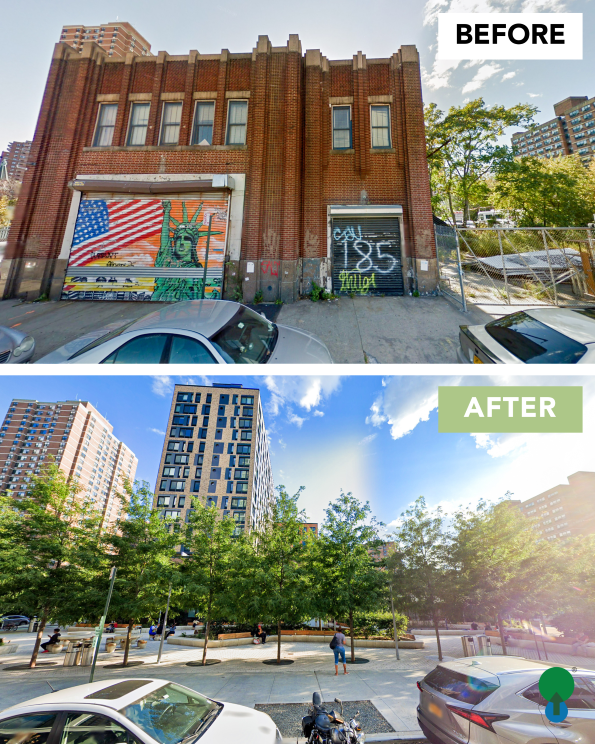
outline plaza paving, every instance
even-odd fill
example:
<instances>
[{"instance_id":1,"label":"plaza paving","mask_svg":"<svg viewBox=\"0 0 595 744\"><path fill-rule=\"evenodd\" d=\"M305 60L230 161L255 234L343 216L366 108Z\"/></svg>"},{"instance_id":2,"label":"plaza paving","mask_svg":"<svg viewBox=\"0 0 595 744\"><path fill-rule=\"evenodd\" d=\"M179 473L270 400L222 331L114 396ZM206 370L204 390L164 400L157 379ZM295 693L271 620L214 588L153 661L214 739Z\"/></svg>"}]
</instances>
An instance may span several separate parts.
<instances>
[{"instance_id":1,"label":"plaza paving","mask_svg":"<svg viewBox=\"0 0 595 744\"><path fill-rule=\"evenodd\" d=\"M95 679L99 680L126 677L155 677L176 681L218 700L246 705L278 703L304 703L304 711L314 691L319 691L325 700L330 701L337 696L344 700L370 700L398 733L378 735L375 739L394 740L400 737L419 735L415 714L418 698L416 682L434 668L438 660L435 636L424 636L426 649L401 649L399 662L393 649L360 649L356 655L368 659L370 663L349 665L349 675L335 677L332 653L326 644L282 643L282 657L294 660L293 664L280 667L263 664L264 659L276 659L276 643L211 649L208 657L220 659L223 663L203 668L186 666L187 662L201 659L202 649L164 644L161 664L156 665L158 642L148 642L144 650L133 648L130 659L144 661L143 665L124 669L106 668L106 664L122 661L122 653L100 654ZM4 635L19 644L19 654L0 657L0 710L36 696L50 692L48 682L57 690L87 682L91 667L63 667L63 655L40 654L39 661L59 662L57 666L42 667L32 670L6 670L10 665L27 662L34 643L34 634L14 633ZM595 659L556 654L549 657L551 662L595 669ZM442 650L446 659L462 657L462 644L459 636L442 637ZM510 649L517 655L537 659L537 651L530 649Z\"/></svg>"}]
</instances>

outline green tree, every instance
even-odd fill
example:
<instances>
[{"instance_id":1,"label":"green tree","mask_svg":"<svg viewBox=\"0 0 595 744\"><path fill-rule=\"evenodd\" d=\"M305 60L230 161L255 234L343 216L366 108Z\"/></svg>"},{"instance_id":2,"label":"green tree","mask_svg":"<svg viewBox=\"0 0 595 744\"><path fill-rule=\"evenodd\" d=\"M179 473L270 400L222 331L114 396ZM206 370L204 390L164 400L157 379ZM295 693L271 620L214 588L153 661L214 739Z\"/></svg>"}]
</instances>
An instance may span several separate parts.
<instances>
[{"instance_id":1,"label":"green tree","mask_svg":"<svg viewBox=\"0 0 595 744\"><path fill-rule=\"evenodd\" d=\"M281 661L281 627L283 623L298 623L308 618L311 610L311 595L305 558L307 539L304 531L305 513L298 509L298 499L304 488L302 486L294 496L289 495L284 486L280 485L270 512L266 517L262 529L253 532L242 548L241 558L243 565L241 587L238 595L237 610L238 616L245 620L272 623L277 627L277 663Z\"/></svg>"},{"instance_id":2,"label":"green tree","mask_svg":"<svg viewBox=\"0 0 595 744\"><path fill-rule=\"evenodd\" d=\"M442 654L438 621L451 611L453 592L453 572L450 553L451 547L450 537L445 529L444 517L440 506L433 513L428 510L424 497L420 495L412 507L401 514L401 523L394 535L395 547L387 561L394 592L399 608L433 621L437 641L439 660L442 660Z\"/></svg>"},{"instance_id":3,"label":"green tree","mask_svg":"<svg viewBox=\"0 0 595 744\"><path fill-rule=\"evenodd\" d=\"M42 466L40 475L32 477L32 487L25 497L17 499L9 492L0 497L0 591L4 604L9 604L30 615L39 616L39 627L29 667L35 667L40 645L48 620L62 625L76 622L93 610L96 602L94 589L105 565L105 547L102 543L101 516L83 494L76 480L69 480L53 461Z\"/></svg>"},{"instance_id":4,"label":"green tree","mask_svg":"<svg viewBox=\"0 0 595 744\"><path fill-rule=\"evenodd\" d=\"M501 162L497 165L493 193L496 206L509 211L519 226L535 227L540 226L585 226L592 221L595 210L595 160L588 169L584 167L578 155L551 159L525 157Z\"/></svg>"},{"instance_id":5,"label":"green tree","mask_svg":"<svg viewBox=\"0 0 595 744\"><path fill-rule=\"evenodd\" d=\"M235 576L233 566L238 543L234 539L235 522L228 518L220 519L218 509L213 505L206 507L195 497L188 522L184 539L184 547L189 554L184 560L181 570L181 580L184 586L183 592L184 600L199 611L200 615L205 617L205 636L202 663L206 664L207 651L211 619L228 619L233 613L233 600L235 584Z\"/></svg>"},{"instance_id":6,"label":"green tree","mask_svg":"<svg viewBox=\"0 0 595 744\"><path fill-rule=\"evenodd\" d=\"M574 637L579 633L587 633L591 640L595 640L595 562L593 558L595 554L595 535L587 535L574 538L563 544L561 549L562 561L566 574L564 585L566 590L565 594L560 596L556 615L552 619L552 625L561 631L567 636Z\"/></svg>"},{"instance_id":7,"label":"green tree","mask_svg":"<svg viewBox=\"0 0 595 744\"><path fill-rule=\"evenodd\" d=\"M537 108L527 104L518 104L509 108L498 104L488 108L481 97L459 107L452 106L446 115L433 103L425 108L426 134L430 172L435 188L438 183L446 200L454 224L454 197L458 198L463 208L463 223L469 220L472 201L485 200L487 194L485 180L501 162L511 160L512 154L509 148L499 144L499 139L508 127L525 125L532 121Z\"/></svg>"},{"instance_id":8,"label":"green tree","mask_svg":"<svg viewBox=\"0 0 595 744\"><path fill-rule=\"evenodd\" d=\"M355 662L354 614L385 608L387 578L371 552L381 545L378 531L383 525L372 516L369 502L363 504L350 493L341 493L340 497L325 510L325 520L321 527L319 538L312 543L311 572L313 585L312 590L318 610L315 615L349 619L351 644L351 661Z\"/></svg>"},{"instance_id":9,"label":"green tree","mask_svg":"<svg viewBox=\"0 0 595 744\"><path fill-rule=\"evenodd\" d=\"M505 501L496 504L480 503L475 510L462 511L455 515L452 556L457 566L457 591L472 611L498 620L504 653L506 653L502 629L504 613L516 613L522 615L551 611L552 603L557 604L564 589L564 563L559 554L559 548L551 541L541 539L532 520L524 518L513 503Z\"/></svg>"},{"instance_id":10,"label":"green tree","mask_svg":"<svg viewBox=\"0 0 595 744\"><path fill-rule=\"evenodd\" d=\"M123 514L109 538L111 549L111 563L118 568L109 613L127 618L128 624L123 666L127 666L132 629L136 621L155 616L164 605L170 583L174 582L174 604L179 594L179 586L176 581L178 564L174 560L177 554L176 547L181 541L180 524L162 518L159 510L153 508L153 496L148 483L135 481L134 485L125 481L122 499L124 503Z\"/></svg>"}]
</instances>

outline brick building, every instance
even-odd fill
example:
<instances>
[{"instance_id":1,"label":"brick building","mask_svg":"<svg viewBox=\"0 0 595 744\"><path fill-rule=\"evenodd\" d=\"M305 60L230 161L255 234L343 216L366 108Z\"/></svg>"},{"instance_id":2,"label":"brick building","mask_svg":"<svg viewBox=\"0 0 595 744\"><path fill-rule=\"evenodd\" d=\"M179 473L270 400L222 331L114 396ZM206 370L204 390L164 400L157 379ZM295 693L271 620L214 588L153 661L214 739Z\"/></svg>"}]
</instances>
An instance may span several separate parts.
<instances>
[{"instance_id":1,"label":"brick building","mask_svg":"<svg viewBox=\"0 0 595 744\"><path fill-rule=\"evenodd\" d=\"M244 388L241 384L216 383L211 386L175 385L155 490L155 505L165 517L187 521L192 509L192 498L199 498L203 504L217 506L220 516L235 519L235 534L261 526L269 513L274 496L270 458L259 389Z\"/></svg>"},{"instance_id":2,"label":"brick building","mask_svg":"<svg viewBox=\"0 0 595 744\"><path fill-rule=\"evenodd\" d=\"M72 299L170 300L205 297L252 300L258 290L266 300L292 301L310 291L313 281L336 292L399 294L417 289L423 294L436 289L436 262L425 142L419 59L415 46L404 46L389 58L368 59L360 51L349 60L329 60L317 50L302 51L298 35L290 35L287 46L275 47L262 35L251 53L202 54L111 57L93 41L83 42L80 54L63 42L56 45L31 154L35 167L29 167L0 272L0 297L35 298L41 294Z\"/></svg>"},{"instance_id":3,"label":"brick building","mask_svg":"<svg viewBox=\"0 0 595 744\"><path fill-rule=\"evenodd\" d=\"M90 507L101 511L104 525L113 524L121 513L122 504L117 494L123 492L123 478L134 481L138 460L127 446L113 435L113 427L90 402L73 401L43 402L25 399L13 399L0 429L0 492L12 493L17 498L25 495L35 475L39 474L44 462L53 460L69 479L76 479L81 489L81 497L86 499Z\"/></svg>"},{"instance_id":4,"label":"brick building","mask_svg":"<svg viewBox=\"0 0 595 744\"><path fill-rule=\"evenodd\" d=\"M4 161L6 165L6 172L7 178L14 179L22 183L26 171L30 154L31 145L31 141L16 141L9 143L7 150L1 153L0 160Z\"/></svg>"},{"instance_id":5,"label":"brick building","mask_svg":"<svg viewBox=\"0 0 595 744\"><path fill-rule=\"evenodd\" d=\"M63 26L59 41L67 44L80 53L84 43L89 40L94 41L110 56L124 57L129 53L142 56L150 55L150 45L144 37L129 23L116 21L98 26L71 25Z\"/></svg>"}]
</instances>

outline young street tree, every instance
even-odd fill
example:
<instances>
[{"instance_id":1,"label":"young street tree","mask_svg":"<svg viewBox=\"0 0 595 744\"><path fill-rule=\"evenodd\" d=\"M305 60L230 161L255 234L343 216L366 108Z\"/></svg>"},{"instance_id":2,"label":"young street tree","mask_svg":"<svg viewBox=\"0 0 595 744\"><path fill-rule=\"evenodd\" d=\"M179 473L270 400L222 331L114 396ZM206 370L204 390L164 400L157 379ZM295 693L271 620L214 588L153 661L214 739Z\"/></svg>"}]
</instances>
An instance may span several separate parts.
<instances>
[{"instance_id":1,"label":"young street tree","mask_svg":"<svg viewBox=\"0 0 595 744\"><path fill-rule=\"evenodd\" d=\"M511 158L510 149L497 143L508 127L528 125L538 109L527 104L518 104L510 108L496 105L488 108L481 97L460 107L451 107L446 115L432 103L425 110L428 159L434 192L440 187L448 201L448 207L454 225L454 198L463 206L463 225L470 219L471 201L484 198L487 194L485 180L500 162Z\"/></svg>"},{"instance_id":2,"label":"young street tree","mask_svg":"<svg viewBox=\"0 0 595 744\"><path fill-rule=\"evenodd\" d=\"M72 623L93 612L96 605L96 586L105 564L101 528L101 515L94 511L75 480L68 480L64 472L51 462L42 467L40 475L32 477L32 487L25 497L17 500L9 493L0 496L0 596L7 602L32 616L39 616L39 626L29 667L35 667L46 624L51 621L61 625Z\"/></svg>"},{"instance_id":3,"label":"young street tree","mask_svg":"<svg viewBox=\"0 0 595 744\"><path fill-rule=\"evenodd\" d=\"M304 560L306 538L304 531L305 513L298 510L298 500L303 487L292 497L287 493L284 486L280 485L270 513L262 530L252 532L249 552L245 553L244 568L242 575L238 610L247 620L273 623L277 628L277 663L281 662L281 627L283 623L298 623L310 617L312 604L306 564Z\"/></svg>"},{"instance_id":4,"label":"young street tree","mask_svg":"<svg viewBox=\"0 0 595 744\"><path fill-rule=\"evenodd\" d=\"M234 614L232 599L234 594L235 576L232 568L238 543L234 539L235 522L229 518L218 519L218 510L215 506L205 507L198 499L194 499L184 538L184 546L189 555L185 558L181 568L180 579L183 585L184 601L196 608L205 619L205 636L202 663L206 664L209 633L212 619L227 619Z\"/></svg>"},{"instance_id":5,"label":"young street tree","mask_svg":"<svg viewBox=\"0 0 595 744\"><path fill-rule=\"evenodd\" d=\"M433 621L437 641L439 661L443 660L438 623L449 609L449 600L453 596L451 579L452 573L450 558L450 540L444 529L444 520L440 507L433 514L428 510L424 497L419 496L413 507L401 514L402 521L400 527L394 534L395 547L387 561L388 572L393 584L393 590L399 609L406 610Z\"/></svg>"},{"instance_id":6,"label":"young street tree","mask_svg":"<svg viewBox=\"0 0 595 744\"><path fill-rule=\"evenodd\" d=\"M369 502L363 504L350 493L341 493L340 497L325 510L325 520L321 528L319 537L312 545L311 569L313 586L312 593L316 601L317 611L315 615L349 619L351 646L351 661L355 662L354 613L383 609L386 596L386 573L382 571L370 552L381 545L378 531L382 524L372 517Z\"/></svg>"},{"instance_id":7,"label":"young street tree","mask_svg":"<svg viewBox=\"0 0 595 744\"><path fill-rule=\"evenodd\" d=\"M153 508L153 494L148 483L135 481L134 486L127 482L124 486L124 493L121 497L124 503L123 515L116 524L115 530L109 537L112 552L111 563L118 568L110 608L110 615L126 617L128 624L123 666L127 666L132 630L135 622L156 615L165 605L170 583L175 582L177 566L174 561L177 553L176 548L182 540L177 522L170 533L171 522L161 518L159 510ZM179 592L176 586L175 596Z\"/></svg>"}]
</instances>

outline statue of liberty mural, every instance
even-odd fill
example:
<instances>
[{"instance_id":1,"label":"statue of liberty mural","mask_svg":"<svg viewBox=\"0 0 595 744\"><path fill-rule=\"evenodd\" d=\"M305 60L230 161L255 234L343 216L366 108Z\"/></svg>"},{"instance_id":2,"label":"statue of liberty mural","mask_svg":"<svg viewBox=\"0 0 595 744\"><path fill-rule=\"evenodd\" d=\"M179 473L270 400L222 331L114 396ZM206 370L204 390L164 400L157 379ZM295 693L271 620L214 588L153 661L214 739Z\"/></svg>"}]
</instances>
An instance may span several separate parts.
<instances>
[{"instance_id":1,"label":"statue of liberty mural","mask_svg":"<svg viewBox=\"0 0 595 744\"><path fill-rule=\"evenodd\" d=\"M186 203L182 203L183 215L181 223L171 216L171 201L163 201L163 218L160 247L154 264L156 268L164 268L205 269L198 257L197 247L199 239L207 237L210 228L203 226L199 227L197 223L201 214L204 202L200 204L189 221ZM203 274L198 277L162 277L156 278L154 291L151 298L152 301L175 301L200 299L202 295ZM210 298L217 299L221 297L221 288L211 291ZM210 235L222 235L222 231L212 231Z\"/></svg>"}]
</instances>

